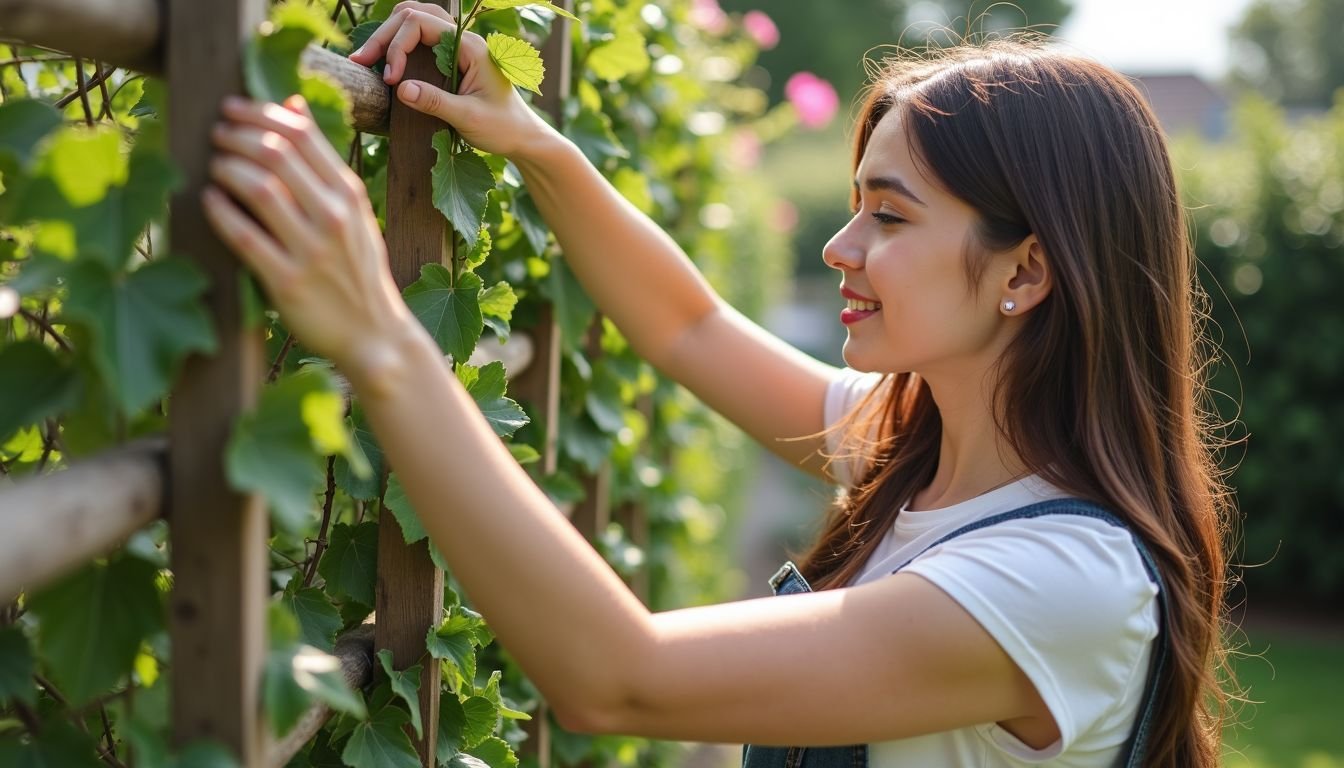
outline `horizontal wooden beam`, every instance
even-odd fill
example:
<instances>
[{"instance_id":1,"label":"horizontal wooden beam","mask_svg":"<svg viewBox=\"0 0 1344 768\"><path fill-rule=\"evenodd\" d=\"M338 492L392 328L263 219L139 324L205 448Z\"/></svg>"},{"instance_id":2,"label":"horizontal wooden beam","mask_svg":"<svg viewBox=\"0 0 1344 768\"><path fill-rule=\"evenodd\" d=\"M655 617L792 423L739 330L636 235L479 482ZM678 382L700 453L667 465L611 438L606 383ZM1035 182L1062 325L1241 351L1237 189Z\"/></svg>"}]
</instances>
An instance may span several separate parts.
<instances>
[{"instance_id":1,"label":"horizontal wooden beam","mask_svg":"<svg viewBox=\"0 0 1344 768\"><path fill-rule=\"evenodd\" d=\"M161 9L157 0L0 0L0 36L20 40L33 45L74 53L82 57L153 74L162 72Z\"/></svg>"},{"instance_id":2,"label":"horizontal wooden beam","mask_svg":"<svg viewBox=\"0 0 1344 768\"><path fill-rule=\"evenodd\" d=\"M159 0L0 0L0 37L65 52L153 75L164 74L161 9ZM377 74L341 55L314 45L304 52L301 63L308 69L329 75L345 90L352 103L353 126L358 131L386 136L389 116L389 89Z\"/></svg>"},{"instance_id":3,"label":"horizontal wooden beam","mask_svg":"<svg viewBox=\"0 0 1344 768\"><path fill-rule=\"evenodd\" d=\"M0 486L0 605L14 599L20 592L38 589L106 552L161 515L165 498L165 440L155 439L131 444L100 456L73 464L69 469Z\"/></svg>"}]
</instances>

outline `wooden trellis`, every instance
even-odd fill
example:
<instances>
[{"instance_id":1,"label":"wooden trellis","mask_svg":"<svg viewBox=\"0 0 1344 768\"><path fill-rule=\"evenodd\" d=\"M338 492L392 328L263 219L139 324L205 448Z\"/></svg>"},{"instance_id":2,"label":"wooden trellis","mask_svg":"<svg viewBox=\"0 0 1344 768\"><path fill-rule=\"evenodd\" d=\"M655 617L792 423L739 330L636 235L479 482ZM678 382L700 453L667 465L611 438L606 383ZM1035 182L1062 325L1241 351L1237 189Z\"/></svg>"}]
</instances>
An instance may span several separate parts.
<instances>
[{"instance_id":1,"label":"wooden trellis","mask_svg":"<svg viewBox=\"0 0 1344 768\"><path fill-rule=\"evenodd\" d=\"M170 202L170 236L175 252L191 257L211 279L207 300L220 346L216 356L191 358L174 389L168 439L138 443L77 464L57 477L30 479L0 492L0 528L20 533L0 540L0 590L5 598L40 587L109 550L160 515L170 520L174 589L168 609L174 657L172 700L174 742L181 744L204 738L222 742L248 766L282 765L308 737L273 744L259 715L268 587L266 506L260 497L232 492L224 475L223 454L233 421L256 402L264 377L262 332L245 328L241 313L239 263L208 226L198 201L212 148L208 135L224 96L243 93L241 58L243 43L265 16L268 0L0 0L0 37L166 77L170 151L185 180ZM432 207L429 169L435 160L429 137L442 123L398 104L376 73L312 45L303 55L303 65L333 77L351 97L355 130L390 136L386 229L392 271L401 288L418 278L421 265L451 260L444 218ZM432 565L425 542L407 548L391 514L380 520L375 646L392 650L397 669L418 662L426 633L442 614L443 573ZM534 362L513 379L513 396L528 402L545 439L539 469L548 475L557 464L560 338L550 306L537 327L519 330L533 338ZM549 70L540 106L560 125L570 80L570 23L559 17L542 53ZM433 767L440 686L436 664L424 669L420 692L425 731L416 746L425 765ZM575 523L591 539L609 520L606 470L585 481L590 498L575 514ZM30 556L53 518L65 520L80 534ZM544 708L528 727L533 737L526 747L545 767L549 751ZM407 65L409 77L441 82L431 52L421 48ZM367 673L368 663L348 662L351 680ZM303 721L309 737L322 722L321 714ZM458 0L436 0L455 12ZM30 524L40 511L43 528Z\"/></svg>"}]
</instances>

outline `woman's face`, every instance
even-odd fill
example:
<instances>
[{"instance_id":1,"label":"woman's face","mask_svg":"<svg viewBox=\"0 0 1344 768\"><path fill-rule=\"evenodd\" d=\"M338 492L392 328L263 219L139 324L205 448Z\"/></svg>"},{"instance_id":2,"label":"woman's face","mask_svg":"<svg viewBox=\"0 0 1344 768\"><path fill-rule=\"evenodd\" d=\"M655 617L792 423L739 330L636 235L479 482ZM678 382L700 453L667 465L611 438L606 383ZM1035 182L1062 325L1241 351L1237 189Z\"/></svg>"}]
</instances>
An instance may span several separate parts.
<instances>
[{"instance_id":1,"label":"woman's face","mask_svg":"<svg viewBox=\"0 0 1344 768\"><path fill-rule=\"evenodd\" d=\"M974 242L975 211L921 173L903 129L900 116L894 108L876 125L856 176L860 207L848 224L832 237L823 252L824 262L843 273L842 290L881 305L875 312L844 312L848 336L843 352L847 365L863 371L967 374L978 368L983 369L997 356L1000 297L992 284L1000 270L986 268L977 291L968 282L965 255Z\"/></svg>"}]
</instances>

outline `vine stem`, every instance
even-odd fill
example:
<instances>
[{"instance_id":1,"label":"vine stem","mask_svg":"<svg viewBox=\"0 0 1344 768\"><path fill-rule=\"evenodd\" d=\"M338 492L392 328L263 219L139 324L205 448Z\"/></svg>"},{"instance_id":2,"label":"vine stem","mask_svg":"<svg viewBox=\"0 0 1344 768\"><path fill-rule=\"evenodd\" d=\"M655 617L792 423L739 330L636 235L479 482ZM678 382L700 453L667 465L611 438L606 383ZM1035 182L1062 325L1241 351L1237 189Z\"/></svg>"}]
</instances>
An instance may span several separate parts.
<instances>
[{"instance_id":1,"label":"vine stem","mask_svg":"<svg viewBox=\"0 0 1344 768\"><path fill-rule=\"evenodd\" d=\"M268 373L266 381L269 383L274 382L278 377L282 369L286 359L295 342L295 338L291 332L287 337L281 349L273 363Z\"/></svg>"},{"instance_id":2,"label":"vine stem","mask_svg":"<svg viewBox=\"0 0 1344 768\"><path fill-rule=\"evenodd\" d=\"M103 64L100 62L95 62L95 74L99 76L97 84L103 101L100 110L99 119L107 118L116 121L112 114L112 100L108 90L107 83L110 73L104 76Z\"/></svg>"},{"instance_id":3,"label":"vine stem","mask_svg":"<svg viewBox=\"0 0 1344 768\"><path fill-rule=\"evenodd\" d=\"M58 109L62 109L78 98L82 95L87 99L87 95L82 88L78 88L74 91L64 96L52 105ZM109 76L112 72L108 71L88 79L88 85L95 84L102 78Z\"/></svg>"},{"instance_id":4,"label":"vine stem","mask_svg":"<svg viewBox=\"0 0 1344 768\"><path fill-rule=\"evenodd\" d=\"M37 325L47 335L51 336L54 341L67 353L72 353L72 349L67 342L51 325L45 318L35 314L29 310L20 308L19 313L24 319Z\"/></svg>"},{"instance_id":5,"label":"vine stem","mask_svg":"<svg viewBox=\"0 0 1344 768\"><path fill-rule=\"evenodd\" d=\"M313 552L304 575L302 586L306 588L310 586L317 570L317 565L328 544L327 537L332 515L332 510L335 490L334 467L334 457L329 457L327 465L327 480L323 508L323 514L318 535Z\"/></svg>"},{"instance_id":6,"label":"vine stem","mask_svg":"<svg viewBox=\"0 0 1344 768\"><path fill-rule=\"evenodd\" d=\"M92 113L92 108L88 96L88 88L90 84L87 81L83 69L83 61L80 57L75 57L75 64L77 83L77 91L85 117L86 123L89 127L93 126L95 119Z\"/></svg>"}]
</instances>

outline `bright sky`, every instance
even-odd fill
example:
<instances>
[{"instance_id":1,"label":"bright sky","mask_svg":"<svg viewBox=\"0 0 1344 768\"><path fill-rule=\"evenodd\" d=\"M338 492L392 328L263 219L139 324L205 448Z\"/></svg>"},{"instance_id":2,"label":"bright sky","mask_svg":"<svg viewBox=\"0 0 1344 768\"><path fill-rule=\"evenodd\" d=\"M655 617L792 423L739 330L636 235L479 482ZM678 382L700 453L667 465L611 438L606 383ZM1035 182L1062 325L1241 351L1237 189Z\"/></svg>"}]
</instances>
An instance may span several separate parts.
<instances>
[{"instance_id":1,"label":"bright sky","mask_svg":"<svg viewBox=\"0 0 1344 768\"><path fill-rule=\"evenodd\" d=\"M1228 68L1227 31L1243 14L1251 0L1073 0L1073 11L1056 35L1078 52L1130 73L1194 71L1210 78L1219 78Z\"/></svg>"}]
</instances>

